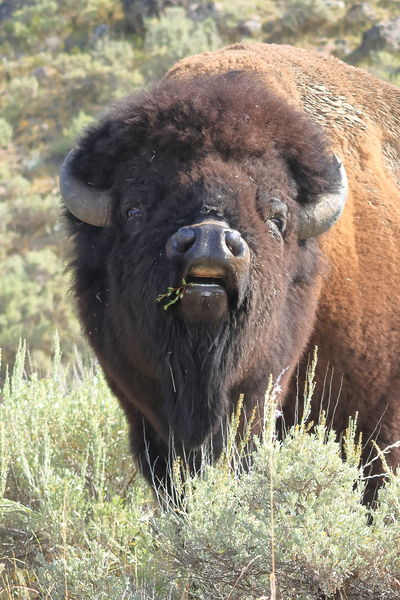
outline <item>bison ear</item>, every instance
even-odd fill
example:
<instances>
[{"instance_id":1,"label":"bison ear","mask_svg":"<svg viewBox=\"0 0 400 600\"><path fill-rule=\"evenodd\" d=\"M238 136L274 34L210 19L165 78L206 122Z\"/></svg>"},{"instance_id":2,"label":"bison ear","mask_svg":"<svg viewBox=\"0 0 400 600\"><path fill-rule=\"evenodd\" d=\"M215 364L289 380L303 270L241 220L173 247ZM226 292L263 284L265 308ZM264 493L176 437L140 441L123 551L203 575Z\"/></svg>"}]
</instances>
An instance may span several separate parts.
<instances>
[{"instance_id":1,"label":"bison ear","mask_svg":"<svg viewBox=\"0 0 400 600\"><path fill-rule=\"evenodd\" d=\"M65 159L61 167L60 174L60 189L63 200L68 210L77 218L86 223L99 227L105 227L110 224L111 216L111 196L109 192L105 191L101 191L88 183L84 183L79 179L73 175L71 167L76 158L77 150L72 150Z\"/></svg>"},{"instance_id":2,"label":"bison ear","mask_svg":"<svg viewBox=\"0 0 400 600\"><path fill-rule=\"evenodd\" d=\"M302 240L317 236L328 230L339 218L343 211L347 197L348 191L348 183L345 169L341 160L336 156L333 157L336 162L337 175L336 192L325 193L318 195L314 202L303 205L300 212L298 238Z\"/></svg>"}]
</instances>

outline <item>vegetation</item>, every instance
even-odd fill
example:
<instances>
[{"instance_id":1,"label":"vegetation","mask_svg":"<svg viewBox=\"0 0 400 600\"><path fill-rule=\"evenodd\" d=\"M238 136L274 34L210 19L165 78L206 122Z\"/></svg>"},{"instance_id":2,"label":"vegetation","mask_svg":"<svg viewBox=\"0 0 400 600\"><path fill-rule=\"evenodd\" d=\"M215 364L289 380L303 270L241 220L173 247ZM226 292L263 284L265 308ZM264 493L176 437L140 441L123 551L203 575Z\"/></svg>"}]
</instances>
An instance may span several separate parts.
<instances>
[{"instance_id":1,"label":"vegetation","mask_svg":"<svg viewBox=\"0 0 400 600\"><path fill-rule=\"evenodd\" d=\"M271 386L266 396L266 417L264 437L256 440L252 454L233 442L241 407L232 418L231 432L224 456L213 467L204 459L202 468L195 478L183 477L178 458L172 471L178 496L185 499L178 504L160 494L156 503L149 489L135 473L128 451L125 419L96 365L84 369L78 360L66 370L57 345L49 376L25 375L26 358L25 347L20 348L13 372L4 383L0 408L0 599L5 600L72 600L207 599L254 600L264 597L305 600L321 597L372 600L398 598L400 593L399 515L400 479L388 473L388 484L380 495L380 505L373 513L373 525L368 525L368 510L359 503L364 483L358 464L360 447L354 437L354 422L346 433L346 461L342 460L340 446L322 421L312 434L306 417L279 443L274 437L275 411ZM306 387L307 397L312 393L312 373Z\"/></svg>"},{"instance_id":2,"label":"vegetation","mask_svg":"<svg viewBox=\"0 0 400 600\"><path fill-rule=\"evenodd\" d=\"M160 77L170 65L183 56L211 49L236 41L275 41L317 48L346 58L361 45L362 32L375 24L396 18L397 0L375 0L354 4L349 0L334 0L328 3L322 0L224 0L218 3L176 0L171 4L163 0L153 3L142 0L8 0L0 10L0 50L2 57L0 64L0 258L2 266L0 293L0 346L3 350L4 363L12 363L19 337L27 339L32 350L31 361L40 368L49 367L54 327L63 333L64 357L69 361L77 346L82 354L87 353L74 313L68 275L65 271L69 248L63 229L58 189L58 170L62 160L81 130L108 105L121 96L134 92L150 81ZM357 62L381 76L399 82L400 52L390 46L371 51Z\"/></svg>"},{"instance_id":3,"label":"vegetation","mask_svg":"<svg viewBox=\"0 0 400 600\"><path fill-rule=\"evenodd\" d=\"M161 302L166 299L166 303L163 304L163 309L166 310L171 306L180 300L183 296L188 286L194 285L191 283L187 283L185 279L183 278L180 286L175 288L173 287L168 287L167 292L159 295L156 299L157 302Z\"/></svg>"}]
</instances>

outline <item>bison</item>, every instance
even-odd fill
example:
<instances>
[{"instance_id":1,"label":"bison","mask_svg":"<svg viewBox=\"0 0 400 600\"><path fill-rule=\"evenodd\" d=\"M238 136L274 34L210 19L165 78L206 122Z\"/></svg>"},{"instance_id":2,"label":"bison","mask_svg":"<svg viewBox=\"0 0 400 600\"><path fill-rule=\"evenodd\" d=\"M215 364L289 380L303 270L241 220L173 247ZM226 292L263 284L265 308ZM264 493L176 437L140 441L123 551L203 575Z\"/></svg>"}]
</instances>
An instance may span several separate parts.
<instances>
[{"instance_id":1,"label":"bison","mask_svg":"<svg viewBox=\"0 0 400 600\"><path fill-rule=\"evenodd\" d=\"M337 432L344 431L348 416L358 412L358 425L366 445L372 438L383 448L400 439L400 322L398 305L400 286L400 98L399 89L337 59L288 46L258 44L234 46L181 60L160 82L138 95L124 99L85 132L62 166L61 188L74 245L74 286L82 324L112 389L127 414L133 453L148 481L165 481L171 449L190 452L211 439L214 457L221 452L226 418L243 393L245 415L257 409L261 421L267 379L271 375L280 382L279 400L286 422L294 422L298 383L310 351L316 344L319 349L318 383L314 396L314 417L323 406ZM155 301L172 287L174 303ZM388 459L393 467L399 459L399 449L394 448Z\"/></svg>"}]
</instances>

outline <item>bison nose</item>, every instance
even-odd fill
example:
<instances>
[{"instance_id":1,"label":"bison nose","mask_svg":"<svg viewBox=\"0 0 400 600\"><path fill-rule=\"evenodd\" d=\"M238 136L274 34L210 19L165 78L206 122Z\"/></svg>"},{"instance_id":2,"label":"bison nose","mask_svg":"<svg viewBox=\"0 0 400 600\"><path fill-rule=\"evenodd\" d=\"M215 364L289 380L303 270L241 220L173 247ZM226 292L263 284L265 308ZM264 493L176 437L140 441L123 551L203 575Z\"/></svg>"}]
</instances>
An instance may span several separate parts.
<instances>
[{"instance_id":1,"label":"bison nose","mask_svg":"<svg viewBox=\"0 0 400 600\"><path fill-rule=\"evenodd\" d=\"M225 231L225 243L228 249L232 254L233 256L237 257L241 256L245 254L248 248L246 243L243 239L241 235L237 230L233 230L229 229L229 230Z\"/></svg>"},{"instance_id":2,"label":"bison nose","mask_svg":"<svg viewBox=\"0 0 400 600\"><path fill-rule=\"evenodd\" d=\"M196 232L192 227L186 226L179 229L170 239L167 244L167 254L169 258L172 258L174 254L179 255L183 254L189 250L192 246L196 238Z\"/></svg>"},{"instance_id":3,"label":"bison nose","mask_svg":"<svg viewBox=\"0 0 400 600\"><path fill-rule=\"evenodd\" d=\"M228 261L233 258L247 258L249 251L247 244L238 231L230 229L225 222L204 222L180 228L177 232L170 237L167 243L166 248L167 257L171 260L176 260L185 262L200 259L217 260Z\"/></svg>"}]
</instances>

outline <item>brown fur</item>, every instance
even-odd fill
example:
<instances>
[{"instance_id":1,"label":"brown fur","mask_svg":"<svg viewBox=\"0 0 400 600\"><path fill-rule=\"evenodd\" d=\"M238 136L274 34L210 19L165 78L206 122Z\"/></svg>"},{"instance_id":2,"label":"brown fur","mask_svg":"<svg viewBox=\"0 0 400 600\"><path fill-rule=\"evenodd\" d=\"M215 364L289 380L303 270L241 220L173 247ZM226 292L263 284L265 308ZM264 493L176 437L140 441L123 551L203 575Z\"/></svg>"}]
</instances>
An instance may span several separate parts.
<instances>
[{"instance_id":1,"label":"brown fur","mask_svg":"<svg viewBox=\"0 0 400 600\"><path fill-rule=\"evenodd\" d=\"M309 343L309 350L316 344L319 348L319 379L328 374L324 392L320 384L316 392L316 402L330 394L331 414L335 411L333 424L340 432L345 427L348 417L357 411L360 430L364 433L364 442L373 435L382 448L400 439L400 174L400 92L398 88L331 57L287 46L256 44L248 46L238 44L225 49L184 59L169 71L167 77L181 77L222 72L232 69L259 72L269 88L306 113L325 128L334 150L344 161L349 181L349 196L344 213L335 227L321 237L320 246L328 258L329 270L323 282L315 329ZM397 448L389 457L390 465L396 465L400 457L400 452Z\"/></svg>"}]
</instances>

